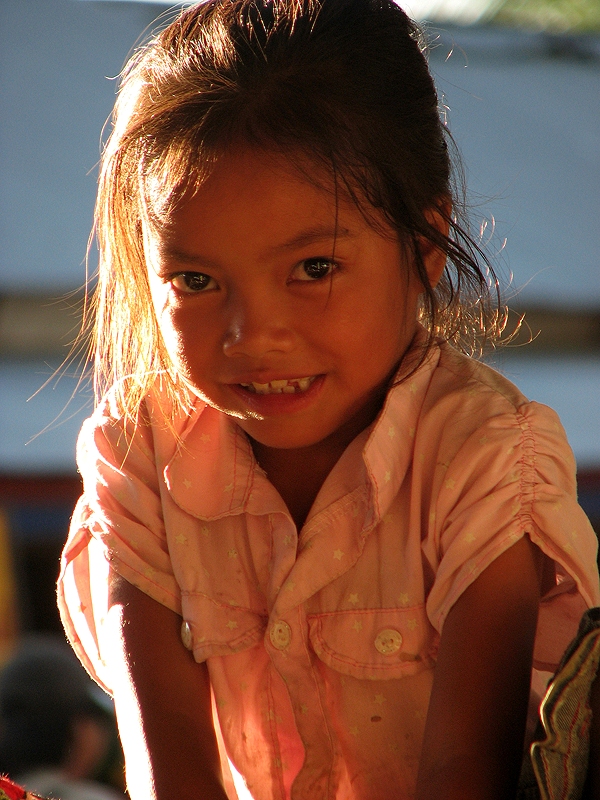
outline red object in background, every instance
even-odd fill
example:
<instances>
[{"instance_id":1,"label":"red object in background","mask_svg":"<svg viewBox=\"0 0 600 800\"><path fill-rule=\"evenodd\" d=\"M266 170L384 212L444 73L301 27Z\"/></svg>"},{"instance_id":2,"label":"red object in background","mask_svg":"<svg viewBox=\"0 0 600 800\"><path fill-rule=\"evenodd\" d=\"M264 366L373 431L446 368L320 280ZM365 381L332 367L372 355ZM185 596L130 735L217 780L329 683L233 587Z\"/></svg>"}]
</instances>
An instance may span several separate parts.
<instances>
[{"instance_id":1,"label":"red object in background","mask_svg":"<svg viewBox=\"0 0 600 800\"><path fill-rule=\"evenodd\" d=\"M39 796L26 792L26 790L19 786L9 779L5 777L0 777L0 800L35 800Z\"/></svg>"}]
</instances>

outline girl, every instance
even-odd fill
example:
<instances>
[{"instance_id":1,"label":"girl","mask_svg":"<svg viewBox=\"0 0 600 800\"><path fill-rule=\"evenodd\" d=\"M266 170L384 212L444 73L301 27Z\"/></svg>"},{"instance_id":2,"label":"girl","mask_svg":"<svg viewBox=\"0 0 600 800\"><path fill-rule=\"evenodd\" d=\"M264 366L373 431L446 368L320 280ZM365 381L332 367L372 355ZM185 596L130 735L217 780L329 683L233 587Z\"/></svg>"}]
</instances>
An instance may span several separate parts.
<instances>
[{"instance_id":1,"label":"girl","mask_svg":"<svg viewBox=\"0 0 600 800\"><path fill-rule=\"evenodd\" d=\"M101 257L96 326L97 382L106 395L81 433L77 454L85 485L64 555L58 598L69 639L92 674L115 698L131 798L222 800L235 797L228 762L242 775L254 800L370 800L511 798L516 790L529 704L535 706L538 677L557 663L585 608L599 603L594 534L575 500L574 461L555 413L525 398L501 376L461 353L502 327L491 305L480 253L461 225L451 179L448 143L417 29L391 0L209 0L186 11L134 57L125 72L101 171L96 220Z\"/></svg>"}]
</instances>

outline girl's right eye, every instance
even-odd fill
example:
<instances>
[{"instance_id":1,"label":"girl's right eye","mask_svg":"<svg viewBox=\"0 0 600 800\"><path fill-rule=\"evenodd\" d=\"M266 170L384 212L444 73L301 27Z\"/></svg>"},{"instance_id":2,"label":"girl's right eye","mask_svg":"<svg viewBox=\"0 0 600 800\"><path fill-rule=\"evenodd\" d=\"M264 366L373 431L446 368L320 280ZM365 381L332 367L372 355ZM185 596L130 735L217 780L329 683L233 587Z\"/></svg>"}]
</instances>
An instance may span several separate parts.
<instances>
[{"instance_id":1,"label":"girl's right eye","mask_svg":"<svg viewBox=\"0 0 600 800\"><path fill-rule=\"evenodd\" d=\"M215 288L216 284L213 278L203 273L193 272L182 272L170 277L169 281L175 289L183 293L199 293L209 289Z\"/></svg>"}]
</instances>

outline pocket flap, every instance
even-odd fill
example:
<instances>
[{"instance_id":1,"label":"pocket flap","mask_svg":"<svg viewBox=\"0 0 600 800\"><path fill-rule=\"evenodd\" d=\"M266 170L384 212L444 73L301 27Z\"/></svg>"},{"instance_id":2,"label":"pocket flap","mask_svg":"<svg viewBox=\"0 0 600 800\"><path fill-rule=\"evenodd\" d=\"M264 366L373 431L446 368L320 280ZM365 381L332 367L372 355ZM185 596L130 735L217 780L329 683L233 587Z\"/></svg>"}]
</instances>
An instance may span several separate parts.
<instances>
[{"instance_id":1,"label":"pocket flap","mask_svg":"<svg viewBox=\"0 0 600 800\"><path fill-rule=\"evenodd\" d=\"M372 609L334 612L312 615L308 617L311 643L319 658L326 664L339 672L363 679L373 680L392 679L417 673L432 666L438 649L439 637L427 618L424 606L410 608L392 609Z\"/></svg>"}]
</instances>

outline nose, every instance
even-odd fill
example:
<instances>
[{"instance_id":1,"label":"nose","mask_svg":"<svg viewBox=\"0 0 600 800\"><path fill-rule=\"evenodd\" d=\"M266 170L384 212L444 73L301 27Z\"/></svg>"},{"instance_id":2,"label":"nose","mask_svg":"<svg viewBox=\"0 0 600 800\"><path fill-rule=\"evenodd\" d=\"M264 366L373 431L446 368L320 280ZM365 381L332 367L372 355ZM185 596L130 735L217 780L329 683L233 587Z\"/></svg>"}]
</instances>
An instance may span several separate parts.
<instances>
[{"instance_id":1,"label":"nose","mask_svg":"<svg viewBox=\"0 0 600 800\"><path fill-rule=\"evenodd\" d=\"M231 297L228 304L228 322L223 341L223 351L227 357L245 357L259 360L270 353L287 353L293 349L295 337L288 310L280 298L274 297L264 290Z\"/></svg>"}]
</instances>

